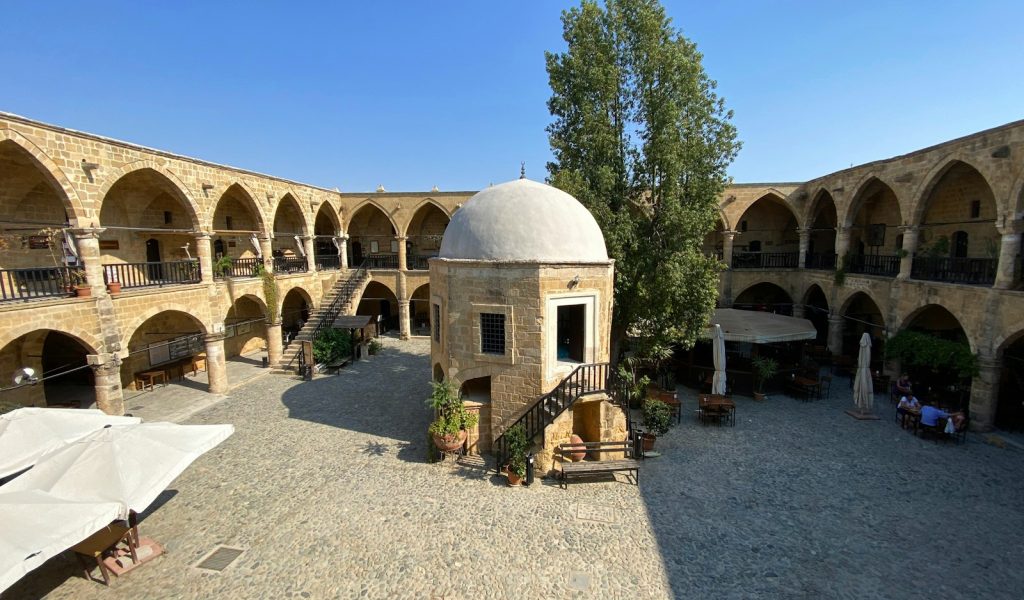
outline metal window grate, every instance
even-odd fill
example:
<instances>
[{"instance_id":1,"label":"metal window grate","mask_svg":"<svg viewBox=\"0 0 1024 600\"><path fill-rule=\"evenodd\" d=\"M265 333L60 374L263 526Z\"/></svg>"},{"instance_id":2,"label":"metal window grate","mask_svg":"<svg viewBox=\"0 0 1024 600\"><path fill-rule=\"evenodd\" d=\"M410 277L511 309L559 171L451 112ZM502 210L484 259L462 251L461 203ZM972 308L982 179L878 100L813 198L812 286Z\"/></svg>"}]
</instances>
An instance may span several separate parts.
<instances>
[{"instance_id":1,"label":"metal window grate","mask_svg":"<svg viewBox=\"0 0 1024 600\"><path fill-rule=\"evenodd\" d=\"M242 549L220 546L205 557L201 562L196 565L196 568L220 572L226 568L240 556L244 551Z\"/></svg>"},{"instance_id":2,"label":"metal window grate","mask_svg":"<svg viewBox=\"0 0 1024 600\"><path fill-rule=\"evenodd\" d=\"M481 313L480 317L481 343L481 353L503 355L505 354L505 314Z\"/></svg>"},{"instance_id":3,"label":"metal window grate","mask_svg":"<svg viewBox=\"0 0 1024 600\"><path fill-rule=\"evenodd\" d=\"M432 304L433 314L433 335L434 341L439 343L441 339L440 306L437 304Z\"/></svg>"}]
</instances>

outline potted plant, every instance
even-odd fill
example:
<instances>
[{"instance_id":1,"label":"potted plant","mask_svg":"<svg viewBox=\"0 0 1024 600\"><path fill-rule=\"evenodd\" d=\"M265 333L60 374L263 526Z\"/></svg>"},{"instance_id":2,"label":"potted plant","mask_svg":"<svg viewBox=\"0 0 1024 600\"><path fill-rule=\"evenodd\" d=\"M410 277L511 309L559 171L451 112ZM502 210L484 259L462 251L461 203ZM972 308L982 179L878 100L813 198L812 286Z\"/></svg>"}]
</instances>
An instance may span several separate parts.
<instances>
[{"instance_id":1,"label":"potted plant","mask_svg":"<svg viewBox=\"0 0 1024 600\"><path fill-rule=\"evenodd\" d=\"M77 297L87 297L91 296L91 287L87 282L85 272L80 270L72 269L69 271L71 280L73 285L73 289Z\"/></svg>"},{"instance_id":2,"label":"potted plant","mask_svg":"<svg viewBox=\"0 0 1024 600\"><path fill-rule=\"evenodd\" d=\"M656 437L666 434L669 430L671 421L671 410L669 406L660 400L656 399L647 399L643 405L643 420L647 431L643 436L643 448L645 452L653 450L654 444Z\"/></svg>"},{"instance_id":3,"label":"potted plant","mask_svg":"<svg viewBox=\"0 0 1024 600\"><path fill-rule=\"evenodd\" d=\"M527 458L530 446L526 433L525 427L520 423L509 428L504 435L509 458L509 462L506 471L508 478L509 486L519 486L526 474Z\"/></svg>"},{"instance_id":4,"label":"potted plant","mask_svg":"<svg viewBox=\"0 0 1024 600\"><path fill-rule=\"evenodd\" d=\"M431 396L427 402L435 411L435 418L428 429L436 446L443 452L452 452L456 450L465 442L467 435L467 429L477 425L478 415L466 410L456 386L450 379L439 382L431 382L432 388Z\"/></svg>"},{"instance_id":5,"label":"potted plant","mask_svg":"<svg viewBox=\"0 0 1024 600\"><path fill-rule=\"evenodd\" d=\"M233 260L227 255L221 257L212 264L214 273L218 277L224 277L229 273L233 265Z\"/></svg>"},{"instance_id":6,"label":"potted plant","mask_svg":"<svg viewBox=\"0 0 1024 600\"><path fill-rule=\"evenodd\" d=\"M765 383L777 373L778 369L778 362L769 357L756 356L751 361L756 377L756 388L754 392L754 399L760 401L765 399L764 389Z\"/></svg>"}]
</instances>

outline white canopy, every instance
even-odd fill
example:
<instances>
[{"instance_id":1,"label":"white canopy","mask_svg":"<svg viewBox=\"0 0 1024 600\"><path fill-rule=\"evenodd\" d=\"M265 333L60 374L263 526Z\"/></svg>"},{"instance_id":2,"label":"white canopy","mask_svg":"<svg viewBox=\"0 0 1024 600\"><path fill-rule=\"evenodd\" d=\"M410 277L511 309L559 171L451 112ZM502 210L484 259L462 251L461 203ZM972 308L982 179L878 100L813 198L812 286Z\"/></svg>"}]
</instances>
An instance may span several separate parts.
<instances>
[{"instance_id":1,"label":"white canopy","mask_svg":"<svg viewBox=\"0 0 1024 600\"><path fill-rule=\"evenodd\" d=\"M126 424L139 423L141 419L133 417L110 416L97 409L70 409L31 407L25 407L0 415L0 479L32 466L40 456L78 439L109 424Z\"/></svg>"},{"instance_id":2,"label":"white canopy","mask_svg":"<svg viewBox=\"0 0 1024 600\"><path fill-rule=\"evenodd\" d=\"M715 323L712 341L713 349L713 355L715 370L713 377L712 388L711 393L715 395L726 395L727 391L726 356L723 333L720 325Z\"/></svg>"},{"instance_id":3,"label":"white canopy","mask_svg":"<svg viewBox=\"0 0 1024 600\"><path fill-rule=\"evenodd\" d=\"M88 503L60 499L39 490L29 490L8 492L5 485L0 494L0 586L0 592L8 588L24 575L42 564L51 557L82 541L117 518L121 507L117 502Z\"/></svg>"},{"instance_id":4,"label":"white canopy","mask_svg":"<svg viewBox=\"0 0 1024 600\"><path fill-rule=\"evenodd\" d=\"M869 334L864 332L860 341L858 355L858 364L853 385L854 402L861 413L870 413L872 409L874 396L873 381L870 370L871 354L871 340Z\"/></svg>"},{"instance_id":5,"label":"white canopy","mask_svg":"<svg viewBox=\"0 0 1024 600\"><path fill-rule=\"evenodd\" d=\"M41 457L32 469L0 488L5 492L39 489L66 500L93 502L115 502L120 505L119 518L127 518L128 510L143 511L195 460L230 436L234 430L233 425L181 425L157 422L151 423L108 426Z\"/></svg>"},{"instance_id":6,"label":"white canopy","mask_svg":"<svg viewBox=\"0 0 1024 600\"><path fill-rule=\"evenodd\" d=\"M715 310L709 325L704 331L702 337L713 338L714 323L720 325L726 341L757 343L770 343L813 339L817 337L817 330L809 320L764 312L721 308Z\"/></svg>"}]
</instances>

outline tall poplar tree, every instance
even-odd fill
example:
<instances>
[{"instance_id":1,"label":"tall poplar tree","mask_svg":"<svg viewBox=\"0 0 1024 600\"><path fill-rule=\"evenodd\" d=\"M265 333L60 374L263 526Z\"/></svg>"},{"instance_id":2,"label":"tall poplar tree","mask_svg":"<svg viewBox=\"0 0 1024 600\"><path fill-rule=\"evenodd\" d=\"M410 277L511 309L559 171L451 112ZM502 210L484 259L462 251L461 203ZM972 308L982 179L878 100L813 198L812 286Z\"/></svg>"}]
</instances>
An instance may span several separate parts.
<instances>
[{"instance_id":1,"label":"tall poplar tree","mask_svg":"<svg viewBox=\"0 0 1024 600\"><path fill-rule=\"evenodd\" d=\"M703 240L718 220L718 198L727 181L726 170L739 149L731 113L715 92L716 83L707 76L695 45L675 29L657 0L606 0L603 7L594 1L584 0L581 6L562 12L563 36L569 47L562 53L545 53L552 95L547 104L554 120L547 129L555 161L548 164L550 182L579 199L593 213L604 234L610 255L616 262L615 301L612 336L614 352L627 335L661 347L677 342L687 348L695 342L716 304L719 261L702 253Z\"/></svg>"}]
</instances>

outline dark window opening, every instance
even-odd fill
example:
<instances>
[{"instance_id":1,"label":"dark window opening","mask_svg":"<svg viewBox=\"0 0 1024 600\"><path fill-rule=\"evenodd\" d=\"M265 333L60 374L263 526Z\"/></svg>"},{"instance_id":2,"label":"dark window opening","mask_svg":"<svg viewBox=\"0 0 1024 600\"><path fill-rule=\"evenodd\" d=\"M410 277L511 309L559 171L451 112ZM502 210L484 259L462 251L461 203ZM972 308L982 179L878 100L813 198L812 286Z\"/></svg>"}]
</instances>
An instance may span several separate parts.
<instances>
[{"instance_id":1,"label":"dark window opening","mask_svg":"<svg viewBox=\"0 0 1024 600\"><path fill-rule=\"evenodd\" d=\"M746 220L742 220L740 223L740 231L743 232L747 232L748 230L748 224Z\"/></svg>"},{"instance_id":2,"label":"dark window opening","mask_svg":"<svg viewBox=\"0 0 1024 600\"><path fill-rule=\"evenodd\" d=\"M228 230L232 230L233 228L233 220L231 215L225 217L225 221L226 229Z\"/></svg>"},{"instance_id":3,"label":"dark window opening","mask_svg":"<svg viewBox=\"0 0 1024 600\"><path fill-rule=\"evenodd\" d=\"M980 217L980 204L981 206L980 200L972 200L970 206L970 218L975 219Z\"/></svg>"},{"instance_id":4,"label":"dark window opening","mask_svg":"<svg viewBox=\"0 0 1024 600\"><path fill-rule=\"evenodd\" d=\"M582 304L577 305L559 306L557 312L557 360L562 361L584 362L585 330L585 318L586 306Z\"/></svg>"},{"instance_id":5,"label":"dark window opening","mask_svg":"<svg viewBox=\"0 0 1024 600\"><path fill-rule=\"evenodd\" d=\"M219 259L225 255L225 245L223 240L217 239L214 243L214 249L215 257Z\"/></svg>"},{"instance_id":6,"label":"dark window opening","mask_svg":"<svg viewBox=\"0 0 1024 600\"><path fill-rule=\"evenodd\" d=\"M434 341L439 343L441 339L440 306L437 304L432 304L433 314L433 335Z\"/></svg>"},{"instance_id":7,"label":"dark window opening","mask_svg":"<svg viewBox=\"0 0 1024 600\"><path fill-rule=\"evenodd\" d=\"M163 215L164 217L164 224L172 224L172 218L173 216L171 211L164 211Z\"/></svg>"},{"instance_id":8,"label":"dark window opening","mask_svg":"<svg viewBox=\"0 0 1024 600\"><path fill-rule=\"evenodd\" d=\"M505 355L505 314L481 313L480 318L481 342L481 352L487 354Z\"/></svg>"},{"instance_id":9,"label":"dark window opening","mask_svg":"<svg viewBox=\"0 0 1024 600\"><path fill-rule=\"evenodd\" d=\"M953 232L952 239L952 258L966 258L968 251L968 236L967 232L961 231Z\"/></svg>"},{"instance_id":10,"label":"dark window opening","mask_svg":"<svg viewBox=\"0 0 1024 600\"><path fill-rule=\"evenodd\" d=\"M748 252L761 252L761 242L756 240L749 242L748 247Z\"/></svg>"}]
</instances>

